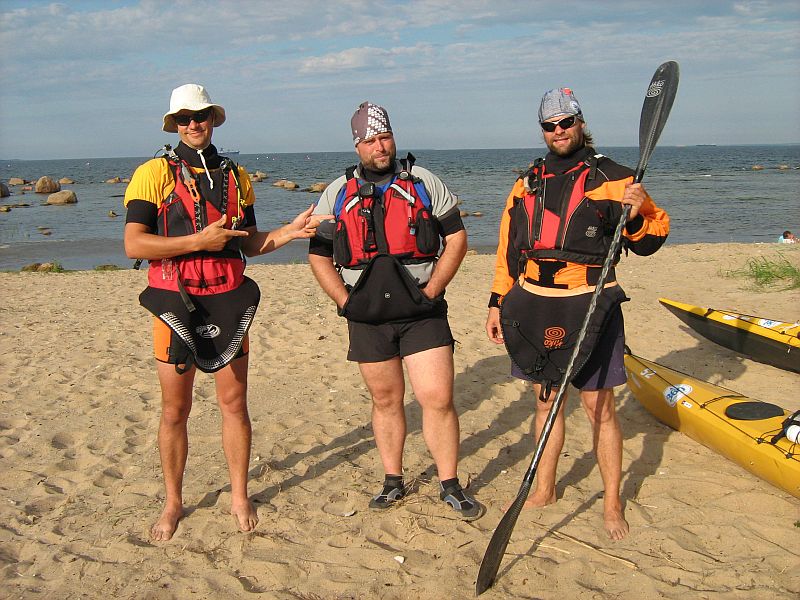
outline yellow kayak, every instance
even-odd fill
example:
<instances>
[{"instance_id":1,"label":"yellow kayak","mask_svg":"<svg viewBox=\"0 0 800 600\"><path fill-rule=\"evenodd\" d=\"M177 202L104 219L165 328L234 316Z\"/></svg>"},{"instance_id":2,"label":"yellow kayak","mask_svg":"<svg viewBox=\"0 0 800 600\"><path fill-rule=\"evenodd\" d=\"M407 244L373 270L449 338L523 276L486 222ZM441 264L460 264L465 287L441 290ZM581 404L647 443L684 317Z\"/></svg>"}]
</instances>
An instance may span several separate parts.
<instances>
[{"instance_id":1,"label":"yellow kayak","mask_svg":"<svg viewBox=\"0 0 800 600\"><path fill-rule=\"evenodd\" d=\"M800 499L800 444L788 440L783 429L784 422L791 414L777 405L753 400L730 390L693 378L685 374L631 354L626 354L624 359L629 388L636 399L660 421L731 460L755 475Z\"/></svg>"},{"instance_id":2,"label":"yellow kayak","mask_svg":"<svg viewBox=\"0 0 800 600\"><path fill-rule=\"evenodd\" d=\"M700 307L663 298L658 301L695 331L714 342L758 361L784 369L800 373L800 323L790 323L727 311Z\"/></svg>"}]
</instances>

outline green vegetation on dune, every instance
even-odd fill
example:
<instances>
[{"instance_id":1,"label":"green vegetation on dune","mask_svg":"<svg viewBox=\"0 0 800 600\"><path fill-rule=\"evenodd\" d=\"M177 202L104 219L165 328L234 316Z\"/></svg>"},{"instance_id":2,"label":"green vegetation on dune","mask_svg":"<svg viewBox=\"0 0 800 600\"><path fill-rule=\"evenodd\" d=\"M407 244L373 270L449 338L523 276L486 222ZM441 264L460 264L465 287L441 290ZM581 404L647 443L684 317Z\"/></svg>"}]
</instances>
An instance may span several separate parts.
<instances>
[{"instance_id":1,"label":"green vegetation on dune","mask_svg":"<svg viewBox=\"0 0 800 600\"><path fill-rule=\"evenodd\" d=\"M751 278L757 286L765 286L780 283L787 283L786 289L793 289L800 288L800 267L793 264L783 255L779 253L779 258L754 257L748 260L744 268L726 272L726 276Z\"/></svg>"}]
</instances>

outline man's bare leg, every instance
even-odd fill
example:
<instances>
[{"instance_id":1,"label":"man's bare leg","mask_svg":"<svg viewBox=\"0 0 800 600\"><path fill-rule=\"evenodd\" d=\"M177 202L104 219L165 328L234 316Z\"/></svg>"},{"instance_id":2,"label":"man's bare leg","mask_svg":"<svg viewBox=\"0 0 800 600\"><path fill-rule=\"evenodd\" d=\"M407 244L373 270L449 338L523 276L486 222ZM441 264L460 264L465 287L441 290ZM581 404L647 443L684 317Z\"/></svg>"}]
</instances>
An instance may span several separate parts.
<instances>
[{"instance_id":1,"label":"man's bare leg","mask_svg":"<svg viewBox=\"0 0 800 600\"><path fill-rule=\"evenodd\" d=\"M216 394L222 417L222 444L228 467L231 484L231 513L236 520L240 530L244 532L252 531L258 522L257 510L248 497L248 472L250 459L252 431L247 405L247 382L248 356L246 355L233 361L215 374Z\"/></svg>"},{"instance_id":2,"label":"man's bare leg","mask_svg":"<svg viewBox=\"0 0 800 600\"><path fill-rule=\"evenodd\" d=\"M370 363L359 363L360 371L372 397L372 419L373 431L385 474L403 475L403 452L406 435L406 421L403 401L405 389L401 358L397 357L386 361Z\"/></svg>"},{"instance_id":3,"label":"man's bare leg","mask_svg":"<svg viewBox=\"0 0 800 600\"><path fill-rule=\"evenodd\" d=\"M564 444L565 429L564 422L564 404L562 404L554 423L536 472L534 489L524 504L523 509L542 507L556 502L556 477L558 461ZM533 384L535 407L535 428L537 445L557 392L557 390L553 390L545 403L538 399L542 390L540 384ZM503 510L508 510L509 504Z\"/></svg>"},{"instance_id":4,"label":"man's bare leg","mask_svg":"<svg viewBox=\"0 0 800 600\"><path fill-rule=\"evenodd\" d=\"M166 495L164 507L159 518L150 530L150 537L155 541L165 541L171 539L183 514L182 491L183 476L186 465L188 449L187 423L192 404L192 392L195 369L179 375L172 364L157 362L157 370L162 392L162 407L159 427L158 442Z\"/></svg>"},{"instance_id":5,"label":"man's bare leg","mask_svg":"<svg viewBox=\"0 0 800 600\"><path fill-rule=\"evenodd\" d=\"M448 345L423 351L405 357L410 382L416 398L422 409L422 426L423 436L436 465L439 479L443 481L457 477L457 470L459 446L459 421L453 402L453 378L454 372L452 347Z\"/></svg>"},{"instance_id":6,"label":"man's bare leg","mask_svg":"<svg viewBox=\"0 0 800 600\"><path fill-rule=\"evenodd\" d=\"M581 391L581 400L593 427L593 443L604 487L604 526L609 538L616 540L624 539L629 530L629 525L625 519L622 501L620 496L622 455L622 433L616 413L613 389L608 388L594 391Z\"/></svg>"}]
</instances>

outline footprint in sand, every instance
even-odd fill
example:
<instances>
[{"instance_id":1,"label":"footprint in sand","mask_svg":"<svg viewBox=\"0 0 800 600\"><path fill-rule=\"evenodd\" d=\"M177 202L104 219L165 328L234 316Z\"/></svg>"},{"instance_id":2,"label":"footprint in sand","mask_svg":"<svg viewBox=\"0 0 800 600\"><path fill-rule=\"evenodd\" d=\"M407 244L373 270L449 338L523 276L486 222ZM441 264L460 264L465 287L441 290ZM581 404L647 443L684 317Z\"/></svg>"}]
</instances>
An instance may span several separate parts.
<instances>
[{"instance_id":1,"label":"footprint in sand","mask_svg":"<svg viewBox=\"0 0 800 600\"><path fill-rule=\"evenodd\" d=\"M93 483L96 487L105 488L109 487L124 479L124 471L116 466L112 466L103 470L101 474L94 479Z\"/></svg>"},{"instance_id":2,"label":"footprint in sand","mask_svg":"<svg viewBox=\"0 0 800 600\"><path fill-rule=\"evenodd\" d=\"M64 450L69 449L75 447L76 443L76 439L74 435L70 433L60 432L62 433L58 433L51 438L51 446L56 449L60 450Z\"/></svg>"},{"instance_id":3,"label":"footprint in sand","mask_svg":"<svg viewBox=\"0 0 800 600\"><path fill-rule=\"evenodd\" d=\"M6 449L10 449L17 445L26 433L30 434L30 422L26 419L18 418L0 419L0 456L7 457Z\"/></svg>"}]
</instances>

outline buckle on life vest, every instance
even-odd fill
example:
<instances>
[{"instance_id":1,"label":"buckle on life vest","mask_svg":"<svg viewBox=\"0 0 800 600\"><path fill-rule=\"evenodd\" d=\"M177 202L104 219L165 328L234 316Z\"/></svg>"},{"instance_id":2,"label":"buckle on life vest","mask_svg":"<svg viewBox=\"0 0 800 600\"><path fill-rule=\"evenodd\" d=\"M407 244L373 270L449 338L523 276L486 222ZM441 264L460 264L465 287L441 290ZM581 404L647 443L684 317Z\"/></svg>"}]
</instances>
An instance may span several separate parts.
<instances>
[{"instance_id":1,"label":"buckle on life vest","mask_svg":"<svg viewBox=\"0 0 800 600\"><path fill-rule=\"evenodd\" d=\"M377 242L375 230L374 216L371 208L365 207L362 206L359 210L359 214L364 218L367 228L363 248L365 252L373 252L377 250Z\"/></svg>"},{"instance_id":2,"label":"buckle on life vest","mask_svg":"<svg viewBox=\"0 0 800 600\"><path fill-rule=\"evenodd\" d=\"M364 182L358 189L358 195L361 199L370 198L374 198L376 189L374 183L370 182Z\"/></svg>"}]
</instances>

